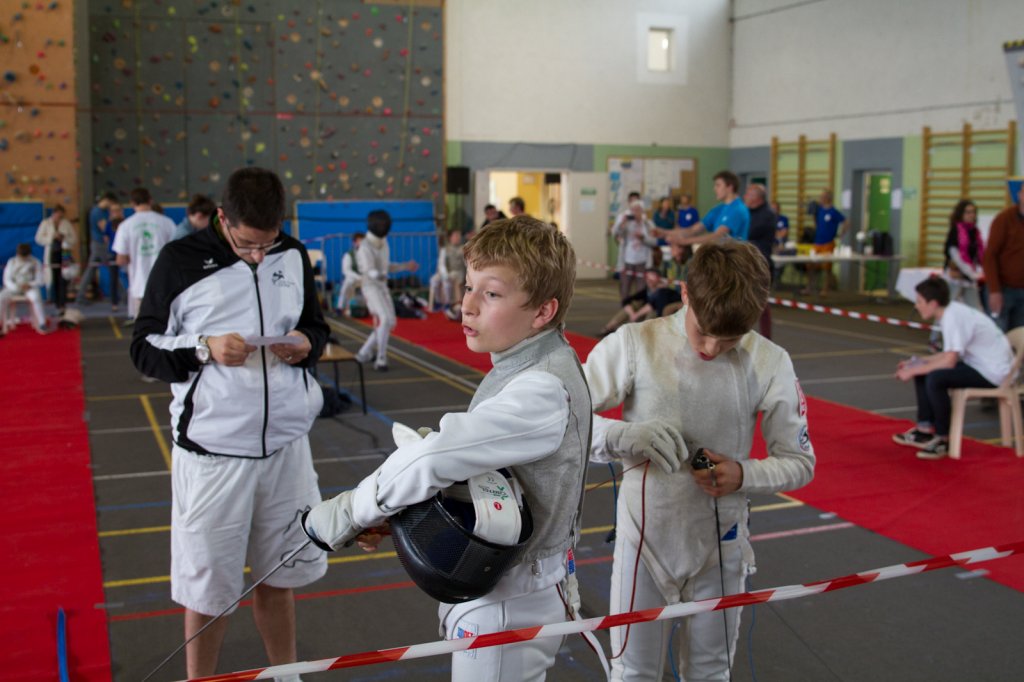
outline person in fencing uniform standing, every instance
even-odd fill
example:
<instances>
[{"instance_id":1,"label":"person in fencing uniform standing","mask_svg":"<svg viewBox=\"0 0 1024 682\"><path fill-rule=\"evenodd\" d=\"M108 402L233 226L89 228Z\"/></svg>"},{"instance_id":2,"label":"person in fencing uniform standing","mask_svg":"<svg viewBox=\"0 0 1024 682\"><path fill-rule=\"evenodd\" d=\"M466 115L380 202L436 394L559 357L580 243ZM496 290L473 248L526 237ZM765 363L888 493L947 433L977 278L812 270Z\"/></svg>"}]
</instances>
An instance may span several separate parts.
<instances>
[{"instance_id":1,"label":"person in fencing uniform standing","mask_svg":"<svg viewBox=\"0 0 1024 682\"><path fill-rule=\"evenodd\" d=\"M752 330L767 301L770 277L764 257L748 242L725 240L705 242L692 259L682 293L687 306L674 315L623 327L600 342L590 354L584 367L596 412L623 406L623 420L595 417L592 462L622 459L625 470L619 496L610 603L613 614L720 596L743 592L745 577L755 569L748 528L748 493L766 494L798 488L812 479L815 458L808 433L805 401L787 352ZM728 680L739 629L739 608L695 615L685 620L679 666L687 681ZM661 680L671 624L653 622L611 629L612 680ZM768 458L754 460L749 457L759 413ZM683 464L702 447L712 467L697 470ZM674 450L681 434L684 443ZM643 465L646 458L658 466Z\"/></svg>"},{"instance_id":2,"label":"person in fencing uniform standing","mask_svg":"<svg viewBox=\"0 0 1024 682\"><path fill-rule=\"evenodd\" d=\"M469 241L466 248L467 272L462 325L470 351L491 353L494 366L480 384L467 412L445 414L437 431L400 447L376 470L353 489L314 507L304 519L305 532L324 548L338 549L358 538L372 548L381 538L364 532L382 525L388 518L465 479L506 466L519 483L532 513L533 532L522 554L489 594L457 605L440 605L441 632L449 639L565 620L576 601L570 551L578 536L591 427L591 403L579 362L563 333L563 323L573 292L576 259L571 245L562 233L527 215L493 222ZM556 637L452 654L452 679L458 682L537 682L544 679L562 643Z\"/></svg>"},{"instance_id":3,"label":"person in fencing uniform standing","mask_svg":"<svg viewBox=\"0 0 1024 682\"><path fill-rule=\"evenodd\" d=\"M356 254L358 269L362 277L361 286L368 309L373 318L373 329L356 355L357 360L364 363L373 360L375 371L387 371L387 350L390 333L396 323L395 307L387 285L389 273L401 271L415 272L419 265L413 260L400 264L390 263L390 251L387 237L392 225L391 217L386 211L377 209L370 212L367 218L368 233L360 245Z\"/></svg>"}]
</instances>

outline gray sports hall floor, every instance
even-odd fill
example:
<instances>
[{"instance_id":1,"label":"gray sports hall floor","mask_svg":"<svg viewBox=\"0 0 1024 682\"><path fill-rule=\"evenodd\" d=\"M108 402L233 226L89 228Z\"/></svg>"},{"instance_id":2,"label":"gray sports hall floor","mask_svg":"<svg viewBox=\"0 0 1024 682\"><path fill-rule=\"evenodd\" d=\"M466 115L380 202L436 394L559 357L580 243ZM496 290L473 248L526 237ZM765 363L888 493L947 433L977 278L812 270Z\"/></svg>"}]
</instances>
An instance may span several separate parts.
<instances>
[{"instance_id":1,"label":"gray sports hall floor","mask_svg":"<svg viewBox=\"0 0 1024 682\"><path fill-rule=\"evenodd\" d=\"M1020 627L1024 621L1024 595L987 580L949 569L809 598L746 608L732 679L764 682L898 680L1019 680L1024 674ZM106 599L116 680L139 680L182 641L182 618L168 596L170 486L165 454L169 436L167 386L142 382L128 360L129 330L123 329L96 303L82 328L82 353ZM300 661L434 640L437 636L436 604L416 589L403 585L407 577L386 544L383 552L367 555L353 549L333 556L326 578L301 591L297 609ZM312 433L313 452L324 495L335 494L371 471L390 450L390 421L433 426L446 411L465 409L481 374L396 339L389 374L367 371L367 416L355 406L334 419L319 419ZM775 340L790 351L807 394L909 420L913 415L913 389L890 378L897 359L925 349L925 332L787 309L775 309ZM921 553L780 495L753 499L752 535L779 535L755 542L759 569L751 582L755 588L807 582L922 558ZM605 541L611 521L611 489L605 486L588 494L578 559L586 615L606 614L611 548ZM304 676L306 680L447 680L448 659L432 658ZM569 319L570 330L594 336L618 305L613 282L581 283ZM233 616L221 658L221 673L267 665L248 607ZM578 636L567 640L549 680L601 680L597 660ZM909 303L870 304L862 297L834 296L829 304L907 318L913 312ZM997 417L971 406L967 435L988 440L998 436ZM347 348L356 348L366 329L359 324L333 322L334 333ZM180 656L153 679L171 680L185 677ZM342 366L342 387L358 396L353 367ZM593 465L589 474L592 483L608 479L608 467Z\"/></svg>"}]
</instances>

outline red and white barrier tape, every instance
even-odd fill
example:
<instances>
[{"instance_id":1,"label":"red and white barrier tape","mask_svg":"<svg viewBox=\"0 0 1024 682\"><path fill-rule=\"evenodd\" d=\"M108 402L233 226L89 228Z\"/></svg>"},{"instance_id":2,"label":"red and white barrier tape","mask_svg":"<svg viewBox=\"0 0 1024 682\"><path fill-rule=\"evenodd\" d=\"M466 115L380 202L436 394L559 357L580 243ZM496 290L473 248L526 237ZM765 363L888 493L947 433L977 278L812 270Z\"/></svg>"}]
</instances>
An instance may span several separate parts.
<instances>
[{"instance_id":1,"label":"red and white barrier tape","mask_svg":"<svg viewBox=\"0 0 1024 682\"><path fill-rule=\"evenodd\" d=\"M595 618L526 628L341 656L336 658L288 664L195 679L191 682L228 682L246 680L268 679L278 676L309 673L448 654L466 650L511 644L547 637L557 637L638 623L684 617L699 613L770 602L794 599L954 566L961 566L1000 559L1024 552L1024 540L1014 543L984 548L890 566L817 582L773 588L723 597Z\"/></svg>"},{"instance_id":2,"label":"red and white barrier tape","mask_svg":"<svg viewBox=\"0 0 1024 682\"><path fill-rule=\"evenodd\" d=\"M891 325L926 330L936 329L933 325L872 314L850 311L839 308L810 304L788 299L781 299L773 297L768 297L769 303L781 306L851 318L883 323Z\"/></svg>"},{"instance_id":3,"label":"red and white barrier tape","mask_svg":"<svg viewBox=\"0 0 1024 682\"><path fill-rule=\"evenodd\" d=\"M774 297L769 297L768 302L774 305L856 319L882 323L892 325L924 330L931 330L936 328L929 324L905 320L878 315L846 310L839 308L805 303L789 299L782 299ZM608 272L617 272L607 265L579 259L576 263L587 267L604 270ZM678 285L682 283L675 280L674 284Z\"/></svg>"}]
</instances>

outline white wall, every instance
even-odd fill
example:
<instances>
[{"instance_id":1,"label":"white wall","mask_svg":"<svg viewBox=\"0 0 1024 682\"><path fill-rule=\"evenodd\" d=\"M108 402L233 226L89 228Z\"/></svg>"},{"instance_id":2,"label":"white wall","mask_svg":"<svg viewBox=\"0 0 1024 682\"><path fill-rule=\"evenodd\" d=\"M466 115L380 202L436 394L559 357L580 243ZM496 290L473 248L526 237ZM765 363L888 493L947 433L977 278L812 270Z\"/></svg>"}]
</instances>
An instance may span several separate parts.
<instances>
[{"instance_id":1,"label":"white wall","mask_svg":"<svg viewBox=\"0 0 1024 682\"><path fill-rule=\"evenodd\" d=\"M728 141L730 51L729 0L448 0L445 4L446 136L456 141L604 144L652 144L679 146L725 146ZM637 20L643 14L684 16L688 24L686 81L684 85L640 82L637 73Z\"/></svg>"},{"instance_id":2,"label":"white wall","mask_svg":"<svg viewBox=\"0 0 1024 682\"><path fill-rule=\"evenodd\" d=\"M735 0L733 14L735 31L731 146L767 145L774 134L787 141L804 133L814 140L832 132L847 140L919 134L925 124L937 131L953 131L968 123L977 128L1001 128L1016 117L1002 46L1004 41L1024 38L1024 3L1020 0L820 0L811 3L794 0Z\"/></svg>"}]
</instances>

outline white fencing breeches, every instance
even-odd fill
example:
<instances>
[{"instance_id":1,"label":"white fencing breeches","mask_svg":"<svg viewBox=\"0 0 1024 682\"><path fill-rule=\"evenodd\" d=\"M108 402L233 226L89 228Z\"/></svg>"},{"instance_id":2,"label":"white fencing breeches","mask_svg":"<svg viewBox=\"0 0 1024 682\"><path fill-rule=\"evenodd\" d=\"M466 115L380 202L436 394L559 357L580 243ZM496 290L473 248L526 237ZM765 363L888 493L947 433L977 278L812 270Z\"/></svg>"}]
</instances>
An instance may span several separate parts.
<instances>
[{"instance_id":1,"label":"white fencing breeches","mask_svg":"<svg viewBox=\"0 0 1024 682\"><path fill-rule=\"evenodd\" d=\"M387 289L364 282L362 290L369 311L374 318L374 329L368 337L358 353L357 357L364 361L374 358L377 365L387 364L387 350L390 333L396 324L396 317L394 304Z\"/></svg>"},{"instance_id":2,"label":"white fencing breeches","mask_svg":"<svg viewBox=\"0 0 1024 682\"><path fill-rule=\"evenodd\" d=\"M729 663L725 641L726 626L729 633L729 652L734 655L739 631L740 608L698 614L684 619L680 624L676 658L682 681L691 682L729 680ZM625 652L613 660L611 680L629 682L662 682L670 632L675 620L630 625ZM636 546L624 538L624 533L618 533L615 544L610 601L612 613L629 612L636 564L636 591L632 611L665 606L666 602L643 562L636 563ZM689 581L681 596L684 601L721 597L721 579L718 567L718 556L715 550L702 568L700 574ZM743 560L742 538L721 542L726 569L724 578L726 594L742 593L748 567ZM627 627L610 629L611 656L616 656L622 649ZM723 621L723 612L728 619L728 627Z\"/></svg>"},{"instance_id":3,"label":"white fencing breeches","mask_svg":"<svg viewBox=\"0 0 1024 682\"><path fill-rule=\"evenodd\" d=\"M452 682L544 682L547 671L554 663L564 637L549 637L508 645L459 652L452 655ZM550 587L515 598L474 607L473 602L457 605L448 612L442 623L447 639L566 621L566 611L556 586Z\"/></svg>"}]
</instances>

